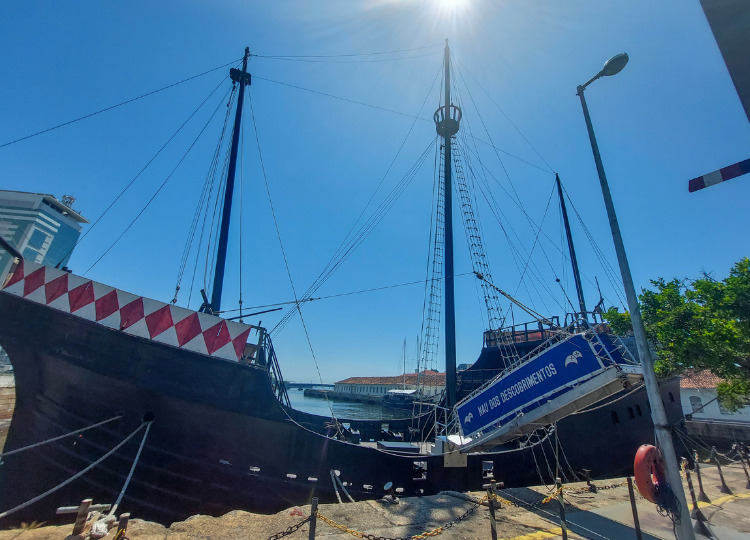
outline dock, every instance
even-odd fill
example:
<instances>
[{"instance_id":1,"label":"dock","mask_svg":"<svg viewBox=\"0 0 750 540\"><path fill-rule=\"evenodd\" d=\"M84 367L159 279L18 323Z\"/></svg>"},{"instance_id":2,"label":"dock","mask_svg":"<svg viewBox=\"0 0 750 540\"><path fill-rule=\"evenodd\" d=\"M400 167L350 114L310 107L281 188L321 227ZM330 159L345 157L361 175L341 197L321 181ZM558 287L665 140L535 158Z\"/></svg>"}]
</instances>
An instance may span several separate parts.
<instances>
[{"instance_id":1,"label":"dock","mask_svg":"<svg viewBox=\"0 0 750 540\"><path fill-rule=\"evenodd\" d=\"M402 498L395 504L377 501L319 505L314 538L350 538L354 532L388 538L409 538L453 524L430 536L446 540L454 540L491 538L489 510L486 502L479 504L487 493L443 492L433 496ZM267 539L296 527L287 537L293 539L309 539L311 506L293 507L269 516L236 510L219 517L197 515L168 527L132 518L127 530L129 540L234 540L238 538ZM597 540L636 539L632 510L626 479L592 480L596 492L585 482L574 482L563 486L568 538ZM559 506L552 487L499 489L500 507L496 509L497 539L536 540L561 538ZM750 536L750 491L740 463L723 466L723 474L733 494L722 493L719 488L721 482L716 466L706 463L701 468L705 492L712 503L698 503L707 520L706 525L717 540L730 540ZM674 538L670 518L659 515L655 506L641 498L636 492L636 504L643 540L670 540ZM0 531L0 540L46 540L66 538L72 529L71 525L32 527ZM685 509L683 519L689 519L690 509ZM114 528L104 539L113 540ZM350 529L347 533L333 524Z\"/></svg>"}]
</instances>

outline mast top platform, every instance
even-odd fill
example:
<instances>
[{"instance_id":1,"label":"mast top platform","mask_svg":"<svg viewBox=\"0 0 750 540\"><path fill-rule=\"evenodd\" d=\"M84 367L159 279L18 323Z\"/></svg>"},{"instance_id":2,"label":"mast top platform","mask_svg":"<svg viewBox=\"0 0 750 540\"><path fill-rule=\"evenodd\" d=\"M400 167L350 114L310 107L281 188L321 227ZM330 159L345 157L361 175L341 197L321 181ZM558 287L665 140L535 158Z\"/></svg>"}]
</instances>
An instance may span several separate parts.
<instances>
[{"instance_id":1,"label":"mast top platform","mask_svg":"<svg viewBox=\"0 0 750 540\"><path fill-rule=\"evenodd\" d=\"M442 106L438 108L434 114L433 119L436 124L436 130L439 135L444 138L450 137L454 135L459 131L462 114L461 109L456 105L451 104L450 106Z\"/></svg>"}]
</instances>

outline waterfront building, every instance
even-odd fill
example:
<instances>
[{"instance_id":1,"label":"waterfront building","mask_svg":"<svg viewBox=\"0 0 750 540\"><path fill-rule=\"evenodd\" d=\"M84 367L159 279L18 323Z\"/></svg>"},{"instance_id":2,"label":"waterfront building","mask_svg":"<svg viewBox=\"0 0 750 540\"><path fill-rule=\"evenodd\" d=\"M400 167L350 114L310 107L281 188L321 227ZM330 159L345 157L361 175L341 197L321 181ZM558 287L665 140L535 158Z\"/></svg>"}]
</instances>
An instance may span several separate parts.
<instances>
[{"instance_id":1,"label":"waterfront building","mask_svg":"<svg viewBox=\"0 0 750 540\"><path fill-rule=\"evenodd\" d=\"M419 374L413 373L390 377L353 377L334 383L334 393L340 396L352 395L352 397L383 397L391 390L416 390L418 385L423 391L425 397L436 395L445 389L445 374L428 370Z\"/></svg>"},{"instance_id":2,"label":"waterfront building","mask_svg":"<svg viewBox=\"0 0 750 540\"><path fill-rule=\"evenodd\" d=\"M684 416L692 415L693 420L746 422L750 426L750 406L746 406L736 411L731 411L723 407L717 396L717 385L723 380L707 370L698 372L691 372L684 375L680 382L680 397Z\"/></svg>"},{"instance_id":3,"label":"waterfront building","mask_svg":"<svg viewBox=\"0 0 750 540\"><path fill-rule=\"evenodd\" d=\"M79 213L71 208L75 198L63 195L62 202L52 195L26 192L0 190L0 235L14 245L30 261L51 266L66 266L82 230L82 225L90 222ZM13 259L4 250L0 250L0 276L5 275L10 268Z\"/></svg>"},{"instance_id":4,"label":"waterfront building","mask_svg":"<svg viewBox=\"0 0 750 540\"><path fill-rule=\"evenodd\" d=\"M707 370L697 372L689 371L682 376L680 383L680 400L685 417L686 423L685 427L690 435L700 440L705 444L710 446L714 445L725 450L730 448L734 442L750 440L750 406L746 406L734 411L725 408L718 399L717 386L723 380Z\"/></svg>"}]
</instances>

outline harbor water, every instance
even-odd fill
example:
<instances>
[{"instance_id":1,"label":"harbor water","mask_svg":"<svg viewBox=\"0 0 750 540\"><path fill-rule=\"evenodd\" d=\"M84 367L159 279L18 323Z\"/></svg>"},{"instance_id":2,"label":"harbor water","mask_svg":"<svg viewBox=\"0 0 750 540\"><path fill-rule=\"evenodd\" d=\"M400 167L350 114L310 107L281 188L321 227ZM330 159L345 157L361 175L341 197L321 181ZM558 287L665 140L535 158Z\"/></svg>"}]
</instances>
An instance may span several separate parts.
<instances>
[{"instance_id":1,"label":"harbor water","mask_svg":"<svg viewBox=\"0 0 750 540\"><path fill-rule=\"evenodd\" d=\"M331 416L331 408L335 417L341 419L374 420L382 419L386 420L407 418L411 416L411 411L407 410L392 409L384 408L378 405L367 403L344 402L304 396L303 389L295 388L289 388L288 394L292 407L297 410L322 416Z\"/></svg>"}]
</instances>

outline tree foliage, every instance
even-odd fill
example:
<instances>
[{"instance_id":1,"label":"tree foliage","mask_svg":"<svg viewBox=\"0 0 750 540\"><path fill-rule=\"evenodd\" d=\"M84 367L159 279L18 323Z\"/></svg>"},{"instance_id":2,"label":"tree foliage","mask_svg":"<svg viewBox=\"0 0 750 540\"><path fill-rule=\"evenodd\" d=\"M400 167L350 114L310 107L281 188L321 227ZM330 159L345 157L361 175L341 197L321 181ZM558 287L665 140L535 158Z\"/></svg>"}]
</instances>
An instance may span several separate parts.
<instances>
[{"instance_id":1,"label":"tree foliage","mask_svg":"<svg viewBox=\"0 0 750 540\"><path fill-rule=\"evenodd\" d=\"M690 370L708 370L725 380L716 388L724 407L735 409L750 402L750 259L744 258L733 266L727 278L719 282L706 273L697 279L667 281L662 278L651 281L652 289L643 290L639 301L648 339L652 341L657 352L655 367L658 375L665 376ZM629 313L621 313L615 308L610 308L604 316L617 334L632 332Z\"/></svg>"}]
</instances>

